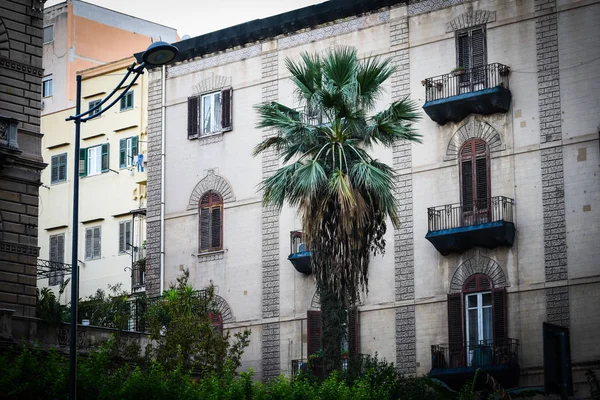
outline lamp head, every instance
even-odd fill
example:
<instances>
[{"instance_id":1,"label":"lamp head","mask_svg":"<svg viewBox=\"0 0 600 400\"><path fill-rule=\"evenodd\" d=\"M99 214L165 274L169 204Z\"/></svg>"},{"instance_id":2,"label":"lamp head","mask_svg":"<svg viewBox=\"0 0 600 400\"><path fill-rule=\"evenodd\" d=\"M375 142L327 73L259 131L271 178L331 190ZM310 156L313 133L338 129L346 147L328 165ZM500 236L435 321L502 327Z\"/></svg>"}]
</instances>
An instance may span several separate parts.
<instances>
[{"instance_id":1,"label":"lamp head","mask_svg":"<svg viewBox=\"0 0 600 400\"><path fill-rule=\"evenodd\" d=\"M166 42L162 41L158 41L151 44L142 55L142 61L149 65L159 66L167 64L174 60L178 53L178 49L174 46Z\"/></svg>"}]
</instances>

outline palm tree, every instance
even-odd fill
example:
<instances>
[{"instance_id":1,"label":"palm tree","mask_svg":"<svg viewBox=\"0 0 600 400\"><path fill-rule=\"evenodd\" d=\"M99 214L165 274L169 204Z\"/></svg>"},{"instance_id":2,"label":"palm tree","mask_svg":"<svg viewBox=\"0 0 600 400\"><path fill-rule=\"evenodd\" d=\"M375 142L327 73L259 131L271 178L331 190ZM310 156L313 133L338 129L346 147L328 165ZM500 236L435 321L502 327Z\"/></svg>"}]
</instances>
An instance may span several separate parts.
<instances>
[{"instance_id":1,"label":"palm tree","mask_svg":"<svg viewBox=\"0 0 600 400\"><path fill-rule=\"evenodd\" d=\"M258 105L259 128L273 129L276 133L255 147L253 154L257 155L267 150L275 150L283 163L282 167L261 183L264 204L282 208L285 201L298 209L302 219L304 235L311 252L311 263L320 295L323 324L324 358L336 365L340 357L341 327L345 307L357 303L361 293L368 290L368 268L370 256L384 251L387 219L396 227L400 226L393 192L395 179L393 168L367 154L376 145L390 147L399 140L420 141L420 136L412 130L411 124L419 118L416 105L407 99L392 102L386 110L375 113L374 106L383 91L382 83L396 71L389 60L376 57L358 61L355 48L339 47L323 55L303 53L299 62L289 59L285 63L295 85L295 94L301 107L301 112L275 102Z\"/></svg>"}]
</instances>

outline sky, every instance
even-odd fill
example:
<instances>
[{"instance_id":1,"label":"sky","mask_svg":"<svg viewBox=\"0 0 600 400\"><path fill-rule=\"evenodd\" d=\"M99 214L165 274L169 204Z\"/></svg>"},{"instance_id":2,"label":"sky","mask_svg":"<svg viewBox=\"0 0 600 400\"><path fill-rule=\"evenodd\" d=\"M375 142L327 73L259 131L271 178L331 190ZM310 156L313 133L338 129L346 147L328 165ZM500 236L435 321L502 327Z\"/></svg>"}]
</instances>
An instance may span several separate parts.
<instances>
[{"instance_id":1,"label":"sky","mask_svg":"<svg viewBox=\"0 0 600 400\"><path fill-rule=\"evenodd\" d=\"M181 38L186 34L192 37L256 19L274 15L321 2L325 0L166 0L83 0L90 3L171 27L176 28ZM47 7L66 1L64 0L49 0L44 4Z\"/></svg>"}]
</instances>

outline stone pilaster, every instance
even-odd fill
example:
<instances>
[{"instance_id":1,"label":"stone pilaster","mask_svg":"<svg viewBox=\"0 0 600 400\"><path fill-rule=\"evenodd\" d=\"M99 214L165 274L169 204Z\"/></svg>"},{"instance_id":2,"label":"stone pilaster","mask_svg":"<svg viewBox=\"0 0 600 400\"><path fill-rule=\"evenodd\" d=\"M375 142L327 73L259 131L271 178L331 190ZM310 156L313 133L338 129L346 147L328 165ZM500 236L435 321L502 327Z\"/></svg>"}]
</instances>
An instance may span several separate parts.
<instances>
[{"instance_id":1,"label":"stone pilaster","mask_svg":"<svg viewBox=\"0 0 600 400\"><path fill-rule=\"evenodd\" d=\"M411 142L399 141L393 145L393 166L397 173L396 181L395 194L401 226L395 230L394 239L395 275L395 301L414 300L414 256L413 223L412 174L411 168L412 162ZM410 95L410 84L409 53L408 48L409 42L408 21L405 17L390 22L390 46L393 62L397 69L391 78L392 82L392 100L396 101ZM414 374L416 370L416 355L415 312L414 305L409 305L396 308L396 360L398 371L404 374Z\"/></svg>"},{"instance_id":2,"label":"stone pilaster","mask_svg":"<svg viewBox=\"0 0 600 400\"><path fill-rule=\"evenodd\" d=\"M161 69L154 69L149 72L148 91L148 159L146 166L148 180L147 193L147 225L146 240L147 250L146 273L146 292L148 296L160 296L160 271L161 243L160 220L161 196L161 154L162 150L161 133L162 119L161 108L162 90Z\"/></svg>"},{"instance_id":3,"label":"stone pilaster","mask_svg":"<svg viewBox=\"0 0 600 400\"><path fill-rule=\"evenodd\" d=\"M567 269L566 223L565 212L563 159L561 109L559 73L558 30L555 0L535 0L535 12L544 14L536 18L536 41L538 76L538 95L540 128L542 193L545 266L545 281L564 281L568 278ZM569 302L568 287L547 289L547 321L564 326L569 326Z\"/></svg>"},{"instance_id":4,"label":"stone pilaster","mask_svg":"<svg viewBox=\"0 0 600 400\"><path fill-rule=\"evenodd\" d=\"M280 304L279 263L279 215L278 210L272 207L263 207L262 212L262 317L266 319L279 317ZM263 380L274 378L280 374L280 330L279 321L263 325L262 334L262 360ZM274 51L266 52L262 55L262 102L276 101L278 97L278 52ZM275 150L269 150L262 153L262 179L269 177L278 169L279 163L277 154ZM274 130L264 130L263 140L275 134Z\"/></svg>"}]
</instances>

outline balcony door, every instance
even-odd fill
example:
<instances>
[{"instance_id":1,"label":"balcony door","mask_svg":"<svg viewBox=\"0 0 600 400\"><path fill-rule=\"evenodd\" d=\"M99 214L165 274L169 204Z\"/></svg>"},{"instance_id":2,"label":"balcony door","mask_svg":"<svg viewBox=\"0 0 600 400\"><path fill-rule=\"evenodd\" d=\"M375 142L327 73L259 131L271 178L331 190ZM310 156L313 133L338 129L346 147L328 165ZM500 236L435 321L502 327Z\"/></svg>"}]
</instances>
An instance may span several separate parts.
<instances>
[{"instance_id":1,"label":"balcony door","mask_svg":"<svg viewBox=\"0 0 600 400\"><path fill-rule=\"evenodd\" d=\"M492 325L492 291L485 292L473 293L465 295L465 312L466 334L466 354L468 366L476 365L486 365L491 363L492 353L493 326Z\"/></svg>"},{"instance_id":2,"label":"balcony door","mask_svg":"<svg viewBox=\"0 0 600 400\"><path fill-rule=\"evenodd\" d=\"M468 140L461 148L460 155L461 200L462 226L472 226L490 221L490 202L489 153L489 147L485 141L478 138Z\"/></svg>"},{"instance_id":3,"label":"balcony door","mask_svg":"<svg viewBox=\"0 0 600 400\"><path fill-rule=\"evenodd\" d=\"M486 38L484 26L477 27L464 30L458 32L456 37L457 55L457 67L463 67L465 72L458 77L459 87L459 93L465 93L485 89L486 72L485 68L486 62Z\"/></svg>"}]
</instances>

